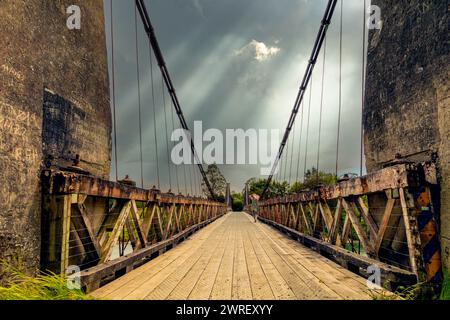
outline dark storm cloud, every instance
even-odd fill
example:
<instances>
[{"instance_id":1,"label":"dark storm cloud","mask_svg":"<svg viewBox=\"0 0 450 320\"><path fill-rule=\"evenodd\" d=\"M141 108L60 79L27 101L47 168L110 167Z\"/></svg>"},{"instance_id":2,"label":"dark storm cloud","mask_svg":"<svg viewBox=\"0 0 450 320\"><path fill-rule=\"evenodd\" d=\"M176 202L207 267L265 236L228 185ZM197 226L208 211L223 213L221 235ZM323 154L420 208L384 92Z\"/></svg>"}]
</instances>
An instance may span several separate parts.
<instances>
[{"instance_id":1,"label":"dark storm cloud","mask_svg":"<svg viewBox=\"0 0 450 320\"><path fill-rule=\"evenodd\" d=\"M146 2L167 64L188 122L192 128L194 120L202 120L204 129L213 128L224 130L228 128L277 128L284 130L319 27L327 0L154 0ZM117 125L120 177L129 174L136 180L140 181L139 148L138 103L133 0L114 0L114 22ZM359 172L361 97L362 32L363 6L361 0L347 0L344 7L343 96L341 141L340 164L340 172ZM326 73L320 155L320 168L333 172L335 165L339 78L339 5L328 35L327 48ZM156 165L149 55L148 43L139 20L138 26L144 166L145 183L150 186L156 183ZM154 63L154 88L157 113L158 151L163 190L167 189L167 162L161 76ZM307 167L315 166L317 153L322 64L319 60L314 74ZM235 190L241 190L244 182L252 176L259 176L259 166L221 166L222 171ZM306 127L305 116L300 161L303 169ZM105 1L106 27L110 28L110 1ZM295 143L299 143L300 119L297 120ZM171 126L169 98L166 94L168 121ZM108 33L108 48L110 53L111 43ZM294 169L299 156L294 155ZM183 177L183 170L179 168L179 176Z\"/></svg>"}]
</instances>

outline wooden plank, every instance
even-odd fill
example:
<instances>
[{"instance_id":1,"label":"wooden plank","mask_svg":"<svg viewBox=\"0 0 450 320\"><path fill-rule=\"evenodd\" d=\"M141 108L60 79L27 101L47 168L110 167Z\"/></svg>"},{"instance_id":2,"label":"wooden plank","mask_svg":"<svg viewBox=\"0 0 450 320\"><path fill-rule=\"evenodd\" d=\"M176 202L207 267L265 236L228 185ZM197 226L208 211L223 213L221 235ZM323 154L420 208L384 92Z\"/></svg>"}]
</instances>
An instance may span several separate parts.
<instances>
[{"instance_id":1,"label":"wooden plank","mask_svg":"<svg viewBox=\"0 0 450 320\"><path fill-rule=\"evenodd\" d=\"M325 221L325 225L328 231L330 232L332 228L333 224L333 218L329 206L328 208L328 204L319 200L318 203L320 211L321 214L324 221Z\"/></svg>"},{"instance_id":2,"label":"wooden plank","mask_svg":"<svg viewBox=\"0 0 450 320\"><path fill-rule=\"evenodd\" d=\"M343 228L343 232L342 232L340 244L337 243L337 245L344 247L348 240L349 234L351 231L351 223L350 218L348 214L346 214L346 216L344 220Z\"/></svg>"},{"instance_id":3,"label":"wooden plank","mask_svg":"<svg viewBox=\"0 0 450 320\"><path fill-rule=\"evenodd\" d=\"M203 243L200 250L196 250L183 262L179 265L171 265L165 268L157 275L142 285L142 290L146 291L147 293L144 298L146 300L156 300L167 299L169 296L181 282L185 279L186 275L193 267L197 262L201 265L208 261L213 250L217 247L218 233L213 233L208 238L208 240ZM133 295L133 299L138 298Z\"/></svg>"},{"instance_id":4,"label":"wooden plank","mask_svg":"<svg viewBox=\"0 0 450 320\"><path fill-rule=\"evenodd\" d=\"M202 256L191 268L168 296L167 299L172 300L187 300L194 288L198 283L201 276L203 275L214 279L215 274L213 274L206 268L211 264L214 259L220 262L228 237L230 229L223 226L221 228L217 229L207 242L208 246L205 250L203 250ZM213 270L217 269L215 265L212 266Z\"/></svg>"},{"instance_id":5,"label":"wooden plank","mask_svg":"<svg viewBox=\"0 0 450 320\"><path fill-rule=\"evenodd\" d=\"M380 249L384 236L385 233L387 229L389 222L395 203L396 199L389 198L391 199L387 199L387 201L384 213L382 219L380 223L379 230L376 238L375 247L375 252L378 253Z\"/></svg>"},{"instance_id":6,"label":"wooden plank","mask_svg":"<svg viewBox=\"0 0 450 320\"><path fill-rule=\"evenodd\" d=\"M149 231L150 231L153 219L155 215L157 207L157 204L156 204L151 203L147 204L147 209L145 214L142 220L142 230L143 236L147 239ZM150 210L150 215L149 213Z\"/></svg>"},{"instance_id":7,"label":"wooden plank","mask_svg":"<svg viewBox=\"0 0 450 320\"><path fill-rule=\"evenodd\" d=\"M213 224L199 231L189 238L189 242L185 241L180 244L172 250L170 250L163 255L159 256L135 270L97 290L92 294L96 297L105 297L111 299L119 299L128 298L127 296L133 291L141 286L146 281L170 264L177 260L181 260L191 254L190 250L195 250L205 241L205 237L216 229L223 222L223 218L218 220L216 224ZM149 251L149 248L144 249ZM147 293L145 291L143 295Z\"/></svg>"},{"instance_id":8,"label":"wooden plank","mask_svg":"<svg viewBox=\"0 0 450 320\"><path fill-rule=\"evenodd\" d=\"M286 282L274 265L264 250L261 245L261 241L256 237L256 233L254 231L250 231L250 241L252 245L255 252L257 258L265 274L274 295L274 298L278 300L293 300L297 299L296 295L290 287Z\"/></svg>"},{"instance_id":9,"label":"wooden plank","mask_svg":"<svg viewBox=\"0 0 450 320\"><path fill-rule=\"evenodd\" d=\"M130 216L136 230L137 235L139 239L139 244L136 249L140 248L144 248L145 247L147 243L147 238L146 240L147 235L143 233L138 214L138 210L137 205L135 200L131 200L131 207Z\"/></svg>"},{"instance_id":10,"label":"wooden plank","mask_svg":"<svg viewBox=\"0 0 450 320\"><path fill-rule=\"evenodd\" d=\"M326 186L322 187L318 190L303 192L287 196L267 200L261 203L262 206L280 204L290 202L304 202L317 201L318 198L325 200L335 199L347 197L358 196L379 192L383 192L388 189L396 189L416 186L421 181L417 177L417 166L409 164L399 164L370 173L366 176L349 179L338 183L332 186Z\"/></svg>"},{"instance_id":11,"label":"wooden plank","mask_svg":"<svg viewBox=\"0 0 450 320\"><path fill-rule=\"evenodd\" d=\"M159 272L147 272L143 274L143 276L137 278L125 288L121 288L127 290L126 295L124 295L122 299L130 300L143 299L148 299L152 298L157 299L163 299L167 297L173 289L179 282L180 277L176 278L168 278L179 269L181 273L177 276L183 276L183 271L179 268L190 268L200 257L202 253L208 245L207 240L214 231L216 227L213 226L203 233L198 233L193 236L194 241L190 241L190 245L186 245L187 240L184 243L185 245L177 247L166 253L162 256L169 254L177 257L163 268L159 267Z\"/></svg>"},{"instance_id":12,"label":"wooden plank","mask_svg":"<svg viewBox=\"0 0 450 320\"><path fill-rule=\"evenodd\" d=\"M61 247L61 256L60 258L61 264L60 270L61 274L65 274L69 263L70 235L71 221L71 195L67 196L63 196L62 219L61 223L62 223Z\"/></svg>"},{"instance_id":13,"label":"wooden plank","mask_svg":"<svg viewBox=\"0 0 450 320\"><path fill-rule=\"evenodd\" d=\"M272 247L272 239L268 238L266 234L263 238L263 236L255 233L256 237L260 237L260 242L263 249L275 267L286 283L295 295L297 299L304 300L309 300L314 299L315 295L312 291L306 284L302 278L298 276L290 266L286 264L280 256L288 254L284 250L277 248Z\"/></svg>"},{"instance_id":14,"label":"wooden plank","mask_svg":"<svg viewBox=\"0 0 450 320\"><path fill-rule=\"evenodd\" d=\"M89 215L83 203L79 202L76 205L81 219L73 219L74 226L77 224L76 231L78 233L87 253L88 251L94 259L98 259L100 256L101 248L99 244L93 227L90 220Z\"/></svg>"},{"instance_id":15,"label":"wooden plank","mask_svg":"<svg viewBox=\"0 0 450 320\"><path fill-rule=\"evenodd\" d=\"M299 203L299 205L306 228L307 228L308 234L312 234L313 233L311 225L308 218L307 217L304 209L302 203Z\"/></svg>"},{"instance_id":16,"label":"wooden plank","mask_svg":"<svg viewBox=\"0 0 450 320\"><path fill-rule=\"evenodd\" d=\"M405 192L403 188L400 188L399 191L402 210L403 221L404 223L406 235L411 271L417 275L418 275L417 263L416 258L416 252L415 245L413 239L412 231L409 212L408 207L405 196Z\"/></svg>"},{"instance_id":17,"label":"wooden plank","mask_svg":"<svg viewBox=\"0 0 450 320\"><path fill-rule=\"evenodd\" d=\"M339 238L338 232L337 232L339 224L340 224L342 215L342 203L341 199L338 199L337 201L337 205L336 207L331 230L329 234L329 240L331 244L336 244L336 238Z\"/></svg>"},{"instance_id":18,"label":"wooden plank","mask_svg":"<svg viewBox=\"0 0 450 320\"><path fill-rule=\"evenodd\" d=\"M108 260L112 252L113 247L117 244L118 239L126 221L131 207L131 201L127 201L124 205L121 210L113 229L110 235L101 252L100 263L104 263Z\"/></svg>"},{"instance_id":19,"label":"wooden plank","mask_svg":"<svg viewBox=\"0 0 450 320\"><path fill-rule=\"evenodd\" d=\"M225 252L218 271L210 296L210 299L217 300L231 300L232 296L233 278L233 271L235 251L236 241L236 220L235 213L231 213L231 214L227 216L227 223L229 223L231 227L230 236L229 240L225 249Z\"/></svg>"},{"instance_id":20,"label":"wooden plank","mask_svg":"<svg viewBox=\"0 0 450 320\"><path fill-rule=\"evenodd\" d=\"M417 283L417 276L413 273L407 270L401 269L397 267L391 266L373 259L350 252L347 250L330 244L326 242L304 234L267 219L261 217L260 220L265 223L274 227L277 229L282 231L308 248L312 249L327 257L329 259L341 265L346 268L349 264L359 269L367 270L368 266L377 265L381 271L382 283L388 284L392 281L398 285L399 284L407 286Z\"/></svg>"},{"instance_id":21,"label":"wooden plank","mask_svg":"<svg viewBox=\"0 0 450 320\"><path fill-rule=\"evenodd\" d=\"M187 299L200 300L205 300L209 299L212 291L219 272L219 269L223 261L225 253L232 236L232 230L228 229L226 237L226 241L220 245L218 250L212 254L213 256L190 293Z\"/></svg>"},{"instance_id":22,"label":"wooden plank","mask_svg":"<svg viewBox=\"0 0 450 320\"><path fill-rule=\"evenodd\" d=\"M267 229L268 227L264 226L265 230L273 241L273 247L278 246L290 254L285 256L293 259L298 266L302 266L306 273L315 277L321 291L328 294L323 296L316 296L317 299L332 299L337 297L341 299L370 299L370 295L368 294L367 287L360 282L352 280L359 277L355 275L345 275L338 271L336 264L322 257L318 253L304 250L299 244L289 240L281 234L276 234L273 230ZM321 292L314 291L315 296Z\"/></svg>"},{"instance_id":23,"label":"wooden plank","mask_svg":"<svg viewBox=\"0 0 450 320\"><path fill-rule=\"evenodd\" d=\"M250 279L248 272L247 262L246 260L243 242L243 237L242 233L245 226L245 221L240 220L236 227L237 231L237 235L236 242L234 263L233 276L232 299L239 300L251 300L253 295L251 290Z\"/></svg>"},{"instance_id":24,"label":"wooden plank","mask_svg":"<svg viewBox=\"0 0 450 320\"><path fill-rule=\"evenodd\" d=\"M165 232L165 236L163 237L167 238L170 234L171 236L170 230L172 225L174 213L175 207L176 209L175 205L172 205L168 211L169 213L169 220L168 220ZM200 224L200 221L199 222Z\"/></svg>"},{"instance_id":25,"label":"wooden plank","mask_svg":"<svg viewBox=\"0 0 450 320\"><path fill-rule=\"evenodd\" d=\"M369 242L367 237L362 227L358 217L356 215L354 209L354 203L348 204L345 199L342 199L342 203L345 209L347 214L349 217L355 231L365 250L368 254L373 254L374 250L372 246Z\"/></svg>"},{"instance_id":26,"label":"wooden plank","mask_svg":"<svg viewBox=\"0 0 450 320\"><path fill-rule=\"evenodd\" d=\"M249 228L245 228L247 229L243 232L243 236L244 250L245 254L248 268L248 272L250 277L250 282L253 300L270 300L275 298L271 288L269 282L257 257L254 249L251 243L249 233ZM257 224L253 224L251 228L256 228Z\"/></svg>"},{"instance_id":27,"label":"wooden plank","mask_svg":"<svg viewBox=\"0 0 450 320\"><path fill-rule=\"evenodd\" d=\"M376 240L378 232L378 228L375 222L370 214L369 210L361 197L358 197L357 200L358 207L368 227L371 237L372 240Z\"/></svg>"}]
</instances>

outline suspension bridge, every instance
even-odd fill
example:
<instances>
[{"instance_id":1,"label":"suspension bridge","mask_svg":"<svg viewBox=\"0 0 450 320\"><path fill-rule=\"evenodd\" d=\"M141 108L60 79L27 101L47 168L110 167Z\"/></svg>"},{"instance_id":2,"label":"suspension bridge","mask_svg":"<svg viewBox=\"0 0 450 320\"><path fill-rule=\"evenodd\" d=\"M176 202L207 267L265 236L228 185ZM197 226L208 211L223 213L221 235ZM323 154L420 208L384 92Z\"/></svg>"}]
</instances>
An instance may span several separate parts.
<instances>
[{"instance_id":1,"label":"suspension bridge","mask_svg":"<svg viewBox=\"0 0 450 320\"><path fill-rule=\"evenodd\" d=\"M190 130L151 21L149 9L143 0L129 1L134 11L135 50L138 100L139 162L139 177L137 182L127 176L121 180L119 138L116 82L117 78L115 54L114 3L110 1L111 85L113 182L104 176L94 174L84 167L85 162L79 155L65 160L67 165L57 165L52 157L47 159L41 175L42 197L42 216L41 269L69 275L79 271L82 288L95 297L110 299L371 299L374 295L387 294L399 287L420 282L439 283L442 276L440 248L435 208L436 165L431 162L412 162L398 155L379 169L365 174L364 161L364 121L360 119L359 175L339 175L342 114L342 65L344 0L329 0L322 18L305 73L300 85L276 159L257 206L258 218L256 223L250 213L254 210L245 191L246 212L231 212L230 189L226 190L225 201L220 200L199 159L194 141L190 139L190 151L197 164L175 165L170 161L170 133L176 129ZM340 77L338 103L337 133L330 138L323 135L325 81L327 69L327 32L333 24L339 29ZM318 183L321 166L321 142L325 139L336 139L336 156L335 183L278 195L273 192L272 183L296 183L306 178L307 162L313 148L318 150L314 165ZM154 178L144 177L144 108L149 108L153 125L152 139L156 169ZM362 67L361 112L365 106L367 39L367 2L361 5L361 63ZM311 105L313 76L321 81L318 133L311 132ZM45 116L52 121L54 106L66 102L54 92L45 89ZM149 74L150 106L142 99L143 73ZM381 287L369 288L366 279L372 275L374 268L379 271ZM143 70L142 53L139 48L148 45L148 70ZM55 137L51 124L61 124L55 120L44 126L43 136ZM317 133L317 145L311 145L309 139ZM164 119L158 123L157 115L161 111ZM164 154L167 161L162 164L160 152ZM161 104L154 101L159 93ZM141 30L146 38L137 36Z\"/></svg>"}]
</instances>

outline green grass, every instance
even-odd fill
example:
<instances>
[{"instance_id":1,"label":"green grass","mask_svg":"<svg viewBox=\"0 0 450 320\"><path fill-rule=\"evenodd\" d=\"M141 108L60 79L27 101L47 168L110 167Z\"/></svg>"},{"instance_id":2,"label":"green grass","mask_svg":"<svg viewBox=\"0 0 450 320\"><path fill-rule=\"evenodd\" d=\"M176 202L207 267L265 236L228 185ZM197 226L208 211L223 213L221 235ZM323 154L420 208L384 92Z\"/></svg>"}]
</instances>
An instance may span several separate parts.
<instances>
[{"instance_id":1,"label":"green grass","mask_svg":"<svg viewBox=\"0 0 450 320\"><path fill-rule=\"evenodd\" d=\"M444 279L442 284L442 288L440 298L440 300L450 300L450 272L447 270L445 270L444 273Z\"/></svg>"},{"instance_id":2,"label":"green grass","mask_svg":"<svg viewBox=\"0 0 450 320\"><path fill-rule=\"evenodd\" d=\"M68 289L66 279L62 276L51 273L42 274L35 277L29 276L17 268L12 266L5 262L1 262L2 273L5 278L7 283L4 287L0 287L0 300L90 300L94 299L86 295L82 290Z\"/></svg>"}]
</instances>

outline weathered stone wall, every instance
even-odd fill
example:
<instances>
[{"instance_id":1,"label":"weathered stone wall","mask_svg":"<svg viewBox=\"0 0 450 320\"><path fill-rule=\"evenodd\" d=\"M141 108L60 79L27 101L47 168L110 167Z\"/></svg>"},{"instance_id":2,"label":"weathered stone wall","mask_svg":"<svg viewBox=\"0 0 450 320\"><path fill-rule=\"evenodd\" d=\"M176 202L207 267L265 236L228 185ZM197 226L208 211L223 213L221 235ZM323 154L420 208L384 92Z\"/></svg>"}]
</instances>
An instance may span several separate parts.
<instances>
[{"instance_id":1,"label":"weathered stone wall","mask_svg":"<svg viewBox=\"0 0 450 320\"><path fill-rule=\"evenodd\" d=\"M383 24L382 31L370 31L369 45L366 102L364 113L365 141L365 149L368 171L375 170L394 158L396 153L415 161L429 161L433 153L437 154L440 173L441 199L440 208L442 249L444 264L450 269L450 54L449 32L450 18L450 1L420 0L373 0L372 4L378 5L381 9Z\"/></svg>"},{"instance_id":2,"label":"weathered stone wall","mask_svg":"<svg viewBox=\"0 0 450 320\"><path fill-rule=\"evenodd\" d=\"M40 174L45 157L50 153L58 164L66 165L69 159L79 154L82 160L80 166L100 176L108 176L110 165L110 137L111 125L109 101L109 89L103 8L103 0L0 0L0 258L21 258L29 271L39 268L41 207ZM65 24L69 15L65 12L70 5L78 5L81 9L81 30L69 30ZM51 128L44 118L44 108L54 123L67 124L66 128L57 125L50 134L42 132L44 127ZM56 141L65 148L55 151L53 147Z\"/></svg>"}]
</instances>

